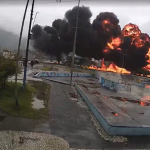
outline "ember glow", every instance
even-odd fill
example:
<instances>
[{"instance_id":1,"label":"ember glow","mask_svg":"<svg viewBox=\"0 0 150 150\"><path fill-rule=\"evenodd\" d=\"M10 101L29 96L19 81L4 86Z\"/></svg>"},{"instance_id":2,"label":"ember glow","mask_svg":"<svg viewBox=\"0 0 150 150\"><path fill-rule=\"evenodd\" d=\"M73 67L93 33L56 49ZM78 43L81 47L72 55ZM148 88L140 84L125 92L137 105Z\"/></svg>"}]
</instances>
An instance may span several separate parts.
<instances>
[{"instance_id":1,"label":"ember glow","mask_svg":"<svg viewBox=\"0 0 150 150\"><path fill-rule=\"evenodd\" d=\"M145 102L141 102L141 106L146 106L146 103Z\"/></svg>"},{"instance_id":2,"label":"ember glow","mask_svg":"<svg viewBox=\"0 0 150 150\"><path fill-rule=\"evenodd\" d=\"M109 28L114 25L112 24L111 23L109 20L103 20L102 23L103 29L106 29L104 30L110 31L110 29Z\"/></svg>"},{"instance_id":3,"label":"ember glow","mask_svg":"<svg viewBox=\"0 0 150 150\"><path fill-rule=\"evenodd\" d=\"M118 116L119 114L115 112L112 112L113 115Z\"/></svg>"}]
</instances>

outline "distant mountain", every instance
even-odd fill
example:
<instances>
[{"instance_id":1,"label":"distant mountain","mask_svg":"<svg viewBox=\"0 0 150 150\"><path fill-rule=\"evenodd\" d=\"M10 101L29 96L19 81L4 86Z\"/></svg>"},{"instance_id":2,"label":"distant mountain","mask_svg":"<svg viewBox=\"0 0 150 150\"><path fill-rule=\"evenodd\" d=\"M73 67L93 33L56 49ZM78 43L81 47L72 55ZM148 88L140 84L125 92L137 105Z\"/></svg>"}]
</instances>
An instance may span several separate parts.
<instances>
[{"instance_id":1,"label":"distant mountain","mask_svg":"<svg viewBox=\"0 0 150 150\"><path fill-rule=\"evenodd\" d=\"M15 50L16 50L18 46L19 37L20 36L13 33L0 28L0 46L2 49ZM22 38L22 40L21 49L25 49L26 47L26 38Z\"/></svg>"}]
</instances>

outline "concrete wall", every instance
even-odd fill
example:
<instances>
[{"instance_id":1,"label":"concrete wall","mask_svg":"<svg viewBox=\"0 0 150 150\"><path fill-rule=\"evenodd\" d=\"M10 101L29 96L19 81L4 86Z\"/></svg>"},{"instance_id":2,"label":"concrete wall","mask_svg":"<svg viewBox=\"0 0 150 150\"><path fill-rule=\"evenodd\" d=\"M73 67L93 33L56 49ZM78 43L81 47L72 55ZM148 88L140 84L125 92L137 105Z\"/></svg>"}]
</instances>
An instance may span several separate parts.
<instances>
[{"instance_id":1,"label":"concrete wall","mask_svg":"<svg viewBox=\"0 0 150 150\"><path fill-rule=\"evenodd\" d=\"M150 85L150 79L148 78L141 77L128 74L121 74L110 72L97 71L96 70L95 75L99 80L99 82L102 86L106 87L111 90L119 92L119 93L130 94L136 98L139 99L145 96L149 96L150 90L150 88L147 86Z\"/></svg>"},{"instance_id":2,"label":"concrete wall","mask_svg":"<svg viewBox=\"0 0 150 150\"><path fill-rule=\"evenodd\" d=\"M150 85L150 78L137 76L129 74L122 74L110 72L98 71L96 69L95 74L95 75L100 81L101 83L101 79L102 77L108 79L106 80L110 80L121 84L131 84L136 85L142 87L144 87L146 85Z\"/></svg>"}]
</instances>

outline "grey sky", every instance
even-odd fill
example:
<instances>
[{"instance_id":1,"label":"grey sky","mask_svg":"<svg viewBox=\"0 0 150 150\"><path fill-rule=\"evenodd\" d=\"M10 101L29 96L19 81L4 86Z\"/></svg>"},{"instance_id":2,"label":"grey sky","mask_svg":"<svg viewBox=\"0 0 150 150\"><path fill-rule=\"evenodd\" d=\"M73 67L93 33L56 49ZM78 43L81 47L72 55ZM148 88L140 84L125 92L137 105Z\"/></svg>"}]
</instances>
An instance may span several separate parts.
<instances>
[{"instance_id":1,"label":"grey sky","mask_svg":"<svg viewBox=\"0 0 150 150\"><path fill-rule=\"evenodd\" d=\"M104 4L105 3L100 3L92 1L85 1L81 0L81 5L88 6L91 10L93 14L91 21L92 22L95 17L101 12L109 11L110 12L114 12L118 17L119 18L121 27L130 22L138 25L142 31L143 32L147 32L150 36L150 27L149 29L150 23L150 4L148 3L147 5L145 4L136 5L135 3L129 4L124 5L124 4L117 5L112 3L112 2ZM35 24L46 25L51 25L51 24L54 20L59 18L62 19L64 18L64 15L67 10L72 9L76 4L77 6L77 0L75 4L75 2L53 3L49 1L42 1L35 3L34 16L37 11L39 12L39 13L35 22ZM25 4L26 3L22 4L16 2L9 4L11 3L1 5L1 0L0 3L0 28L2 28L8 31L10 31L19 35L22 18L24 12ZM25 22L24 35L27 35L29 20L30 15L31 5L30 6L27 13L27 18Z\"/></svg>"}]
</instances>

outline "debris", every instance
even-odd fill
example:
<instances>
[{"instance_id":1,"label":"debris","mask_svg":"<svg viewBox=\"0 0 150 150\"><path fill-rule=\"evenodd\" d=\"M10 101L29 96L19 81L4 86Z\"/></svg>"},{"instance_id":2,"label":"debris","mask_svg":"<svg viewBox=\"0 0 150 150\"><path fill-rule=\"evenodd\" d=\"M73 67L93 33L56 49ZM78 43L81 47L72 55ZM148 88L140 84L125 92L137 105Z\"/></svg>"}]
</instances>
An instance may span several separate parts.
<instances>
[{"instance_id":1,"label":"debris","mask_svg":"<svg viewBox=\"0 0 150 150\"><path fill-rule=\"evenodd\" d=\"M79 98L79 96L75 93L68 93L70 94L72 98Z\"/></svg>"},{"instance_id":2,"label":"debris","mask_svg":"<svg viewBox=\"0 0 150 150\"><path fill-rule=\"evenodd\" d=\"M139 114L144 114L144 112L139 112Z\"/></svg>"},{"instance_id":3,"label":"debris","mask_svg":"<svg viewBox=\"0 0 150 150\"><path fill-rule=\"evenodd\" d=\"M114 112L111 112L113 115L118 116L118 113Z\"/></svg>"},{"instance_id":4,"label":"debris","mask_svg":"<svg viewBox=\"0 0 150 150\"><path fill-rule=\"evenodd\" d=\"M78 99L74 98L71 98L71 100L78 102Z\"/></svg>"},{"instance_id":5,"label":"debris","mask_svg":"<svg viewBox=\"0 0 150 150\"><path fill-rule=\"evenodd\" d=\"M19 139L19 143L23 144L21 143L23 143L23 138L21 136Z\"/></svg>"},{"instance_id":6,"label":"debris","mask_svg":"<svg viewBox=\"0 0 150 150\"><path fill-rule=\"evenodd\" d=\"M93 91L95 92L92 92L92 94L102 95L97 91Z\"/></svg>"}]
</instances>

